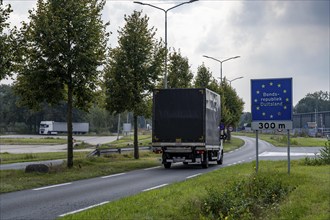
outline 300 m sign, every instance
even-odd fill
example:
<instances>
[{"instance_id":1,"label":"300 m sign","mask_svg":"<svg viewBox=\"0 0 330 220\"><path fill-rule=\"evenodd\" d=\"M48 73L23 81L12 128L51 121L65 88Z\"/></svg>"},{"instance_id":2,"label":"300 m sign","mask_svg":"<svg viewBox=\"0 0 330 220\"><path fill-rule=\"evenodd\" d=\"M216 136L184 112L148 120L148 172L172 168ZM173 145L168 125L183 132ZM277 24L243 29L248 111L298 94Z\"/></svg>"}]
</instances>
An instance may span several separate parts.
<instances>
[{"instance_id":1,"label":"300 m sign","mask_svg":"<svg viewBox=\"0 0 330 220\"><path fill-rule=\"evenodd\" d=\"M253 130L260 130L275 129L284 130L288 129L292 129L292 121L253 121L251 125Z\"/></svg>"}]
</instances>

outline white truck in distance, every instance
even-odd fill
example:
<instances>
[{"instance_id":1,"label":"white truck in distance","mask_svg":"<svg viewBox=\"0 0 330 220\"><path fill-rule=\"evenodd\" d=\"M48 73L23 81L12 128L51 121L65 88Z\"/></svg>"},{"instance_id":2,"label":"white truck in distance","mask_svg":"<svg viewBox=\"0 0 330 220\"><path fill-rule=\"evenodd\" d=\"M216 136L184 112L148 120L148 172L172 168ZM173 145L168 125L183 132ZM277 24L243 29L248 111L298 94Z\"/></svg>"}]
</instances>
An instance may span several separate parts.
<instances>
[{"instance_id":1,"label":"white truck in distance","mask_svg":"<svg viewBox=\"0 0 330 220\"><path fill-rule=\"evenodd\" d=\"M59 133L67 133L67 123L65 122L46 121L45 121L41 121L40 124L39 130L39 134L46 134L44 135L50 134L55 135ZM73 123L73 133L76 134L85 134L89 132L89 123L84 123Z\"/></svg>"}]
</instances>

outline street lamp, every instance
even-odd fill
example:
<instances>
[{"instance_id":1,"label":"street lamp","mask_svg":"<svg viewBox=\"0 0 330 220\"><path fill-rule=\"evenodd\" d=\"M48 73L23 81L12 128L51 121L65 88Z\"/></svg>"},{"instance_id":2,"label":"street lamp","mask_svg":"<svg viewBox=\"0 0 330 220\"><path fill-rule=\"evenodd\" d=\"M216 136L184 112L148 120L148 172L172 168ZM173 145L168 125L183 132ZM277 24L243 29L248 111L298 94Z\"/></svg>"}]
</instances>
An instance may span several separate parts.
<instances>
[{"instance_id":1,"label":"street lamp","mask_svg":"<svg viewBox=\"0 0 330 220\"><path fill-rule=\"evenodd\" d=\"M231 86L231 82L236 81L234 80L242 79L244 77L242 76L240 77L238 77L231 80L227 80L230 82L230 86Z\"/></svg>"},{"instance_id":2,"label":"street lamp","mask_svg":"<svg viewBox=\"0 0 330 220\"><path fill-rule=\"evenodd\" d=\"M165 69L164 84L164 88L167 88L167 53L168 55L167 48L167 12L182 5L192 3L199 0L189 0L191 1L184 2L167 9L166 10L162 8L155 6L151 4L141 2L137 1L132 2L138 4L152 7L160 10L164 12L165 14L165 50L166 48L165 57Z\"/></svg>"},{"instance_id":3,"label":"street lamp","mask_svg":"<svg viewBox=\"0 0 330 220\"><path fill-rule=\"evenodd\" d=\"M211 59L216 61L220 63L220 85L222 82L222 63L227 61L233 59L239 58L240 56L231 57L224 60L220 60L213 57L207 56L208 55L203 55L203 57Z\"/></svg>"}]
</instances>

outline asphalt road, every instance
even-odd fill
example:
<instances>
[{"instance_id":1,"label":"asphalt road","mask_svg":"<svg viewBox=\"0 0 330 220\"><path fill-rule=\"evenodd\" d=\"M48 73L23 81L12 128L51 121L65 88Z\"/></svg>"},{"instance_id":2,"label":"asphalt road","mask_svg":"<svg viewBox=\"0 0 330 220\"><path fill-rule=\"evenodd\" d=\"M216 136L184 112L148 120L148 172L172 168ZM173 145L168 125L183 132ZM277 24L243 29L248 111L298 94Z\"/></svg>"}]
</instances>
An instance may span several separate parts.
<instances>
[{"instance_id":1,"label":"asphalt road","mask_svg":"<svg viewBox=\"0 0 330 220\"><path fill-rule=\"evenodd\" d=\"M122 198L146 191L160 188L175 182L183 181L208 172L237 164L251 161L256 159L255 139L246 137L240 137L245 141L245 145L239 149L224 155L224 164L220 166L215 163L211 165L208 169L201 169L201 166L197 164L187 165L178 164L169 169L165 169L161 166L147 169L139 170L107 176L55 185L46 187L3 194L0 195L0 219L54 219L60 216L71 214L77 212ZM259 140L259 159L286 159L286 148L275 148L270 143ZM307 156L312 156L319 152L319 148L306 148L291 148L291 159L301 158Z\"/></svg>"}]
</instances>

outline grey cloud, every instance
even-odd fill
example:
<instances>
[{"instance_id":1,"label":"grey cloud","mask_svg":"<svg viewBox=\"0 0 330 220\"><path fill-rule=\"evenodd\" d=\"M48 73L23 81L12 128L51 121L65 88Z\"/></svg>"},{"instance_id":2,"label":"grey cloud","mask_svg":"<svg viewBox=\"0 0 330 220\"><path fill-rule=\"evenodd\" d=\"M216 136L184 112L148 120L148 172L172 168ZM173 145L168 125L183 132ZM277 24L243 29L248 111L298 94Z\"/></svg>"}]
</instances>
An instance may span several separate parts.
<instances>
[{"instance_id":1,"label":"grey cloud","mask_svg":"<svg viewBox=\"0 0 330 220\"><path fill-rule=\"evenodd\" d=\"M329 26L330 1L326 0L306 1L244 1L242 10L232 15L230 20L231 20L232 25L239 26L252 26L256 27L262 25L285 26L297 25L301 26L306 25L320 25Z\"/></svg>"},{"instance_id":2,"label":"grey cloud","mask_svg":"<svg viewBox=\"0 0 330 220\"><path fill-rule=\"evenodd\" d=\"M289 2L288 6L287 4L288 9L287 11L291 13L286 13L286 17L283 17L282 23L286 23L300 25L298 24L307 25L325 25L329 26L330 1L327 0L323 1L317 0L319 1L295 1Z\"/></svg>"}]
</instances>

